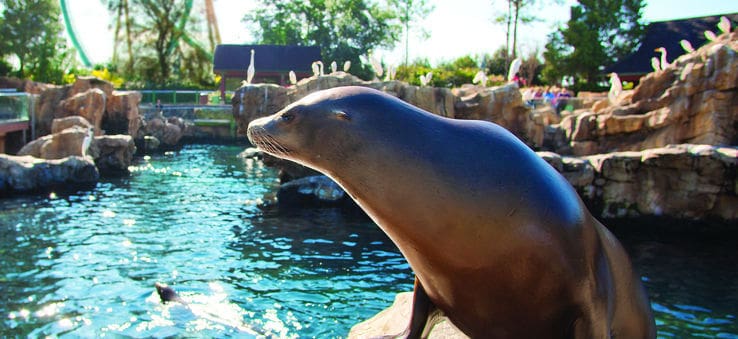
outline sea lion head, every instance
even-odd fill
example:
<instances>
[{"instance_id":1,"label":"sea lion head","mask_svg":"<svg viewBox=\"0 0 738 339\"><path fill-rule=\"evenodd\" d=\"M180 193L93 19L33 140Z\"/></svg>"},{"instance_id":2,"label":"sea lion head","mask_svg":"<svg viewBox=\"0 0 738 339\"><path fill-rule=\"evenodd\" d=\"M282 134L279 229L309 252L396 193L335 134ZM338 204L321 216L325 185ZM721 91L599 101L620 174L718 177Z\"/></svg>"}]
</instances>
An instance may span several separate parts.
<instances>
[{"instance_id":1,"label":"sea lion head","mask_svg":"<svg viewBox=\"0 0 738 339\"><path fill-rule=\"evenodd\" d=\"M344 162L365 145L365 139L358 136L375 128L377 124L369 121L376 121L378 117L371 117L376 109L376 102L381 102L378 97L384 98L381 92L361 87L340 87L313 93L290 105L275 114L252 121L248 126L247 135L252 144L270 155L294 161L319 170L329 171L329 166Z\"/></svg>"},{"instance_id":2,"label":"sea lion head","mask_svg":"<svg viewBox=\"0 0 738 339\"><path fill-rule=\"evenodd\" d=\"M156 290L162 302L177 301L181 300L180 299L176 292L170 287L167 285L162 283L156 282L155 285Z\"/></svg>"}]
</instances>

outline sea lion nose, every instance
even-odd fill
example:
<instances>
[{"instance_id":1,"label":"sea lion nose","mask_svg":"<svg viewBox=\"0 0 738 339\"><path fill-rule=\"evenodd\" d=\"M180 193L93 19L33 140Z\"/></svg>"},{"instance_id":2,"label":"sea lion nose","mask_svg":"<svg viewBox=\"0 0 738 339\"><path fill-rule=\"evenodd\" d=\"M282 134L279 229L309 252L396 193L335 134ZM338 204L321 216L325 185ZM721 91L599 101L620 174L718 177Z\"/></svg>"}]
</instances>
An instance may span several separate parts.
<instances>
[{"instance_id":1,"label":"sea lion nose","mask_svg":"<svg viewBox=\"0 0 738 339\"><path fill-rule=\"evenodd\" d=\"M270 117L264 117L253 120L249 124L247 130L247 137L252 144L255 144L255 138L261 133L266 133L265 126L271 120Z\"/></svg>"}]
</instances>

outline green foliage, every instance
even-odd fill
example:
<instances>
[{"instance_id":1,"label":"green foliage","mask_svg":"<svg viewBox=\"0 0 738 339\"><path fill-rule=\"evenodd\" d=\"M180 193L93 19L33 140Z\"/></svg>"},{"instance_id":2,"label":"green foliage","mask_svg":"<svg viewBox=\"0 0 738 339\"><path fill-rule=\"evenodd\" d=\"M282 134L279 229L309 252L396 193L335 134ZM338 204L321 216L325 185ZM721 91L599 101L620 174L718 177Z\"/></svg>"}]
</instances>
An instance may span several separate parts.
<instances>
[{"instance_id":1,"label":"green foliage","mask_svg":"<svg viewBox=\"0 0 738 339\"><path fill-rule=\"evenodd\" d=\"M459 87L465 84L471 84L474 77L480 69L480 62L472 56L467 55L458 58L452 61L441 63L436 68L431 67L427 59L420 59L407 65L398 66L396 79L402 81L418 86L420 85L419 79L421 75L425 75L429 72L433 73L432 79L428 86L452 88ZM502 78L491 73L487 73L489 80L486 86L493 86L503 84ZM487 58L484 55L481 59Z\"/></svg>"},{"instance_id":2,"label":"green foliage","mask_svg":"<svg viewBox=\"0 0 738 339\"><path fill-rule=\"evenodd\" d=\"M121 26L125 26L127 36L130 30L132 57L125 52L119 52L114 59L116 63L111 68L123 70L121 75L128 80L125 85L128 88L211 88L215 86L212 73L212 57L190 36L197 32L200 26L195 16L190 16L190 8L186 0L108 0L108 10L114 15Z\"/></svg>"},{"instance_id":3,"label":"green foliage","mask_svg":"<svg viewBox=\"0 0 738 339\"><path fill-rule=\"evenodd\" d=\"M12 65L11 65L7 62L3 60L0 60L0 76L5 76L9 74L12 70Z\"/></svg>"},{"instance_id":4,"label":"green foliage","mask_svg":"<svg viewBox=\"0 0 738 339\"><path fill-rule=\"evenodd\" d=\"M483 65L486 70L486 74L491 74L506 75L508 70L507 51L504 47L498 48L498 50L494 52L492 56L486 55L483 56Z\"/></svg>"},{"instance_id":5,"label":"green foliage","mask_svg":"<svg viewBox=\"0 0 738 339\"><path fill-rule=\"evenodd\" d=\"M396 79L402 81L406 82L413 85L419 86L420 84L419 77L426 74L432 70L431 66L427 59L419 59L414 62L409 64L405 64L398 66L396 74Z\"/></svg>"},{"instance_id":6,"label":"green foliage","mask_svg":"<svg viewBox=\"0 0 738 339\"><path fill-rule=\"evenodd\" d=\"M63 83L66 68L72 64L73 52L66 48L66 41L62 35L63 29L60 20L60 10L58 0L2 0L2 21L0 25L0 35L2 39L0 56L3 60L10 56L14 56L18 63L18 69L10 71L7 74L21 78L28 78L36 81L60 84Z\"/></svg>"},{"instance_id":7,"label":"green foliage","mask_svg":"<svg viewBox=\"0 0 738 339\"><path fill-rule=\"evenodd\" d=\"M492 0L493 4L497 5L501 3L505 5L506 11L494 18L494 22L505 26L506 40L504 49L502 50L505 54L505 64L507 65L518 56L517 44L517 34L519 25L524 25L539 21L541 19L531 13L531 9L536 5L546 5L547 3L560 4L563 0L549 0L545 1L533 0Z\"/></svg>"},{"instance_id":8,"label":"green foliage","mask_svg":"<svg viewBox=\"0 0 738 339\"><path fill-rule=\"evenodd\" d=\"M244 18L253 25L260 44L295 45L315 45L320 47L324 63L328 64L332 61L343 62L350 59L352 66L352 73L366 79L373 78L373 73L369 66L361 64L360 57L379 47L393 47L398 40L401 27L398 23L396 13L388 8L382 8L370 0L261 0L258 9Z\"/></svg>"},{"instance_id":9,"label":"green foliage","mask_svg":"<svg viewBox=\"0 0 738 339\"><path fill-rule=\"evenodd\" d=\"M645 5L645 0L579 0L579 4L571 7L571 14L567 26L549 35L549 39L544 56L546 60L543 75L548 82L558 82L564 76L572 76L575 84L582 88L589 88L596 87L598 82L602 80L601 70L634 51L643 36L644 26L641 20L642 10Z\"/></svg>"}]
</instances>

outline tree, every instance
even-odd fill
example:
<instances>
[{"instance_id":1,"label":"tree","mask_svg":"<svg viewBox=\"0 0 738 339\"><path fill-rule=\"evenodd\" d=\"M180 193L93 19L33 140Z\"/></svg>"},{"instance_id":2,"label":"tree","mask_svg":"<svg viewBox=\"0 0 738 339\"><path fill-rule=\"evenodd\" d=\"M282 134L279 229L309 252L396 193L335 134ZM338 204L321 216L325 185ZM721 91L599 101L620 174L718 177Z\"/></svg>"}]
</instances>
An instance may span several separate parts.
<instances>
[{"instance_id":1,"label":"tree","mask_svg":"<svg viewBox=\"0 0 738 339\"><path fill-rule=\"evenodd\" d=\"M24 78L30 78L36 81L56 83L62 83L65 70L72 62L72 55L66 46L66 42L62 35L63 29L60 20L60 10L58 1L52 0L2 0L2 25L0 25L0 35L3 41L0 45L0 57L14 56L18 64L18 70L9 74Z\"/></svg>"},{"instance_id":2,"label":"tree","mask_svg":"<svg viewBox=\"0 0 738 339\"><path fill-rule=\"evenodd\" d=\"M504 47L500 47L491 56L485 55L483 64L485 65L486 74L491 75L493 74L507 76L509 62L507 49Z\"/></svg>"},{"instance_id":3,"label":"tree","mask_svg":"<svg viewBox=\"0 0 738 339\"><path fill-rule=\"evenodd\" d=\"M419 18L424 18L434 10L434 6L427 3L426 0L389 0L390 5L399 8L399 21L404 26L405 36L405 53L404 64L408 64L409 52L409 35L411 28L411 23ZM423 38L427 38L428 34L426 30L420 28L419 35Z\"/></svg>"},{"instance_id":4,"label":"tree","mask_svg":"<svg viewBox=\"0 0 738 339\"><path fill-rule=\"evenodd\" d=\"M134 57L129 52L126 70L126 77L140 83L136 85L148 86L153 85L160 86L195 87L212 86L212 58L192 36L200 31L197 20L189 15L192 3L184 0L121 0L117 2L109 2L109 9L117 15L122 12L126 18L124 23L130 32L132 49L135 53ZM122 60L118 55L115 60ZM134 64L129 62L135 58ZM127 65L132 65L132 69Z\"/></svg>"},{"instance_id":5,"label":"tree","mask_svg":"<svg viewBox=\"0 0 738 339\"><path fill-rule=\"evenodd\" d=\"M566 26L549 35L549 39L544 56L546 60L543 72L545 78L550 81L555 81L565 75L572 76L579 85L594 86L602 77L601 70L605 67L611 65L636 49L643 35L644 25L641 21L642 10L645 5L645 0L578 0L579 4L571 7L570 18Z\"/></svg>"},{"instance_id":6,"label":"tree","mask_svg":"<svg viewBox=\"0 0 738 339\"><path fill-rule=\"evenodd\" d=\"M535 0L505 0L503 1L507 6L506 12L495 18L495 22L499 24L505 24L506 41L505 50L507 51L506 60L507 65L518 56L517 45L518 45L517 36L519 24L529 24L539 20L539 18L532 14L529 10L539 1ZM549 2L558 4L562 0L552 0L548 1L543 1L539 3ZM492 3L498 3L496 0ZM512 41L512 47L510 46Z\"/></svg>"},{"instance_id":7,"label":"tree","mask_svg":"<svg viewBox=\"0 0 738 339\"><path fill-rule=\"evenodd\" d=\"M125 74L133 74L133 51L132 28L133 22L130 18L130 9L128 0L108 0L107 2L108 10L115 16L114 41L112 64L118 64L119 59L118 47L120 43L120 35L121 25L125 26L125 38L128 58L125 65Z\"/></svg>"},{"instance_id":8,"label":"tree","mask_svg":"<svg viewBox=\"0 0 738 339\"><path fill-rule=\"evenodd\" d=\"M383 8L368 0L260 0L260 7L253 13L245 16L244 20L255 26L257 43L287 45L316 45L320 47L323 60L327 63L334 61L340 62L351 60L353 73L365 78L371 77L372 73L368 67L362 65L360 57L379 47L393 47L399 39L400 26L396 23L397 14L387 8Z\"/></svg>"}]
</instances>

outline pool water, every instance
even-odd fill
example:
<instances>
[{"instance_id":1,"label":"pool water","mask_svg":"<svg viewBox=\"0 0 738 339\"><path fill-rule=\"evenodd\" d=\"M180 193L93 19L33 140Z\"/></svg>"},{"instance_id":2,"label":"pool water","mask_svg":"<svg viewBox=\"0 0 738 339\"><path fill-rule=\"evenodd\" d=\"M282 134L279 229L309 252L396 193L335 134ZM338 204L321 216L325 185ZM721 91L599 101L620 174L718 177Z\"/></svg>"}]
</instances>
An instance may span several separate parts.
<instances>
[{"instance_id":1,"label":"pool water","mask_svg":"<svg viewBox=\"0 0 738 339\"><path fill-rule=\"evenodd\" d=\"M180 151L137 159L129 177L103 180L94 189L77 193L0 199L0 329L0 336L141 337L248 337L254 332L276 337L345 337L351 326L370 317L391 304L396 292L412 290L413 275L405 261L387 237L365 217L333 209L265 210L258 207L264 194L274 191L277 173L257 160L237 158L243 145L188 145ZM738 251L730 236L677 236L664 239L662 235L618 231L629 227L616 228L642 274L656 312L660 338L709 337L738 338L738 270L734 269ZM154 282L170 284L188 303L187 307L176 303L161 304L154 290Z\"/></svg>"}]
</instances>

